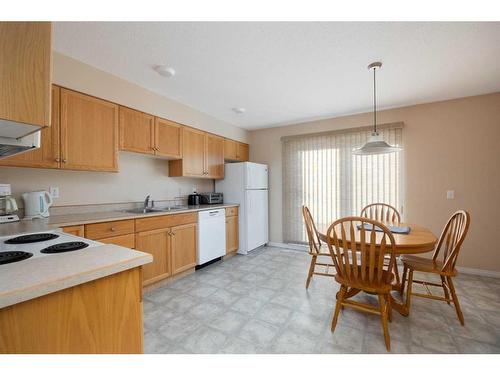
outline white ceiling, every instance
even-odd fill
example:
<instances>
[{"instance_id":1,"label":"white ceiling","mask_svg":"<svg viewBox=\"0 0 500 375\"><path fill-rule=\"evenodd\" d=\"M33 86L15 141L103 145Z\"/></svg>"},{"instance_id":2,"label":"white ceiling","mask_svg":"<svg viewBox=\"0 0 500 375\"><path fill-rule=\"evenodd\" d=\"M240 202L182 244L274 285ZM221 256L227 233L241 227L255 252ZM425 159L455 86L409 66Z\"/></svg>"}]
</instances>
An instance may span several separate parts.
<instances>
[{"instance_id":1,"label":"white ceiling","mask_svg":"<svg viewBox=\"0 0 500 375\"><path fill-rule=\"evenodd\" d=\"M372 74L365 68L370 62L380 60L384 64L377 77L379 103L381 109L500 91L500 23L438 23L298 22L294 23L176 22L86 22L56 22L55 27L55 49L60 52L240 127L250 129L281 125L312 119L362 112L372 109ZM178 73L172 78L162 78L151 68L159 64L171 65ZM246 107L245 114L234 114L233 107Z\"/></svg>"}]
</instances>

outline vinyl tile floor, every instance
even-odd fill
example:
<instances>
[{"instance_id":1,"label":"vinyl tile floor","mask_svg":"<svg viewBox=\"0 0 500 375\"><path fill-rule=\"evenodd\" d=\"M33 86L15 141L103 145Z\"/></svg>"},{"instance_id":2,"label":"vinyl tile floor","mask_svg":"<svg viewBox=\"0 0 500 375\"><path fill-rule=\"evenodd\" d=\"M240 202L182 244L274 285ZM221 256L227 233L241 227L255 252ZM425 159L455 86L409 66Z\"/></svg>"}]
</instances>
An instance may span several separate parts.
<instances>
[{"instance_id":1,"label":"vinyl tile floor","mask_svg":"<svg viewBox=\"0 0 500 375\"><path fill-rule=\"evenodd\" d=\"M310 258L307 253L279 248L265 247L245 256L238 255L203 268L190 275L144 294L144 353L386 353L380 317L346 308L341 312L335 332L329 331L338 285L331 277L314 276L308 290L304 289ZM413 297L410 317L404 317L394 312L389 328L391 339L391 353L500 353L500 279L459 274L454 281L465 318L465 326L460 325L453 306L443 302ZM375 297L361 293L354 298L376 304ZM416 273L414 278L429 278L428 276Z\"/></svg>"}]
</instances>

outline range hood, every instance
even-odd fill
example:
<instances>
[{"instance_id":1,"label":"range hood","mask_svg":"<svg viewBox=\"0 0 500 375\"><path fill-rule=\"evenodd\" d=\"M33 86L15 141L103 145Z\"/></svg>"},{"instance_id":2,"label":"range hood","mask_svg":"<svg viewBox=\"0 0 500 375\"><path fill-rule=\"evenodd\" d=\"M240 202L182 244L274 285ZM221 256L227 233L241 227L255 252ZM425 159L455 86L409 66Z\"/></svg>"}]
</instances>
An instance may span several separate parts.
<instances>
[{"instance_id":1,"label":"range hood","mask_svg":"<svg viewBox=\"0 0 500 375\"><path fill-rule=\"evenodd\" d=\"M0 119L0 159L17 154L32 150L40 147L40 133L41 129L40 126L24 124L17 122Z\"/></svg>"}]
</instances>

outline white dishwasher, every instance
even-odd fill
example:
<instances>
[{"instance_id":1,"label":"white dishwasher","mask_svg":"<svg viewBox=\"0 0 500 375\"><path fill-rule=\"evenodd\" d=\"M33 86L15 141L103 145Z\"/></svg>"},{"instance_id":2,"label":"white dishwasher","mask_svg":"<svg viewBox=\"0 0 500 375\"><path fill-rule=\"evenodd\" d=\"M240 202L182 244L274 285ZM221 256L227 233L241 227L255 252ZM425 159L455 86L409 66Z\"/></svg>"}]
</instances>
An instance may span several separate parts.
<instances>
[{"instance_id":1,"label":"white dishwasher","mask_svg":"<svg viewBox=\"0 0 500 375\"><path fill-rule=\"evenodd\" d=\"M226 234L225 209L213 209L215 210L200 211L198 214L198 242L197 265L202 265L215 259L218 259L226 254Z\"/></svg>"}]
</instances>

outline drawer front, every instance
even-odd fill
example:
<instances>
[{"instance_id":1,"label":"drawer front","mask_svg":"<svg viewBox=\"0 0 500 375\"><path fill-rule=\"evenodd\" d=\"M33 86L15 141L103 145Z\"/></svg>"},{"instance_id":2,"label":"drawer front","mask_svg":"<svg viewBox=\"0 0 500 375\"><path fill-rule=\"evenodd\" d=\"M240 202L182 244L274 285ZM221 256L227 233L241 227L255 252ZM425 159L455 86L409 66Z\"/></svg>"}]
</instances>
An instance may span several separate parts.
<instances>
[{"instance_id":1,"label":"drawer front","mask_svg":"<svg viewBox=\"0 0 500 375\"><path fill-rule=\"evenodd\" d=\"M67 226L62 228L63 232L81 237L85 237L84 225L75 225L73 226Z\"/></svg>"},{"instance_id":2,"label":"drawer front","mask_svg":"<svg viewBox=\"0 0 500 375\"><path fill-rule=\"evenodd\" d=\"M100 242L107 244L113 244L121 246L132 249L135 248L135 234L128 234L126 235L117 236L99 239L99 243Z\"/></svg>"},{"instance_id":3,"label":"drawer front","mask_svg":"<svg viewBox=\"0 0 500 375\"><path fill-rule=\"evenodd\" d=\"M238 214L238 207L230 207L225 209L226 217L233 216L237 216Z\"/></svg>"},{"instance_id":4,"label":"drawer front","mask_svg":"<svg viewBox=\"0 0 500 375\"><path fill-rule=\"evenodd\" d=\"M197 223L197 212L194 213L172 214L168 215L152 217L148 218L136 219L136 231L139 232L170 227L192 223Z\"/></svg>"},{"instance_id":5,"label":"drawer front","mask_svg":"<svg viewBox=\"0 0 500 375\"><path fill-rule=\"evenodd\" d=\"M99 239L117 236L133 233L135 232L134 220L123 220L119 221L115 221L92 224L85 225L85 230L86 238L93 239Z\"/></svg>"}]
</instances>

